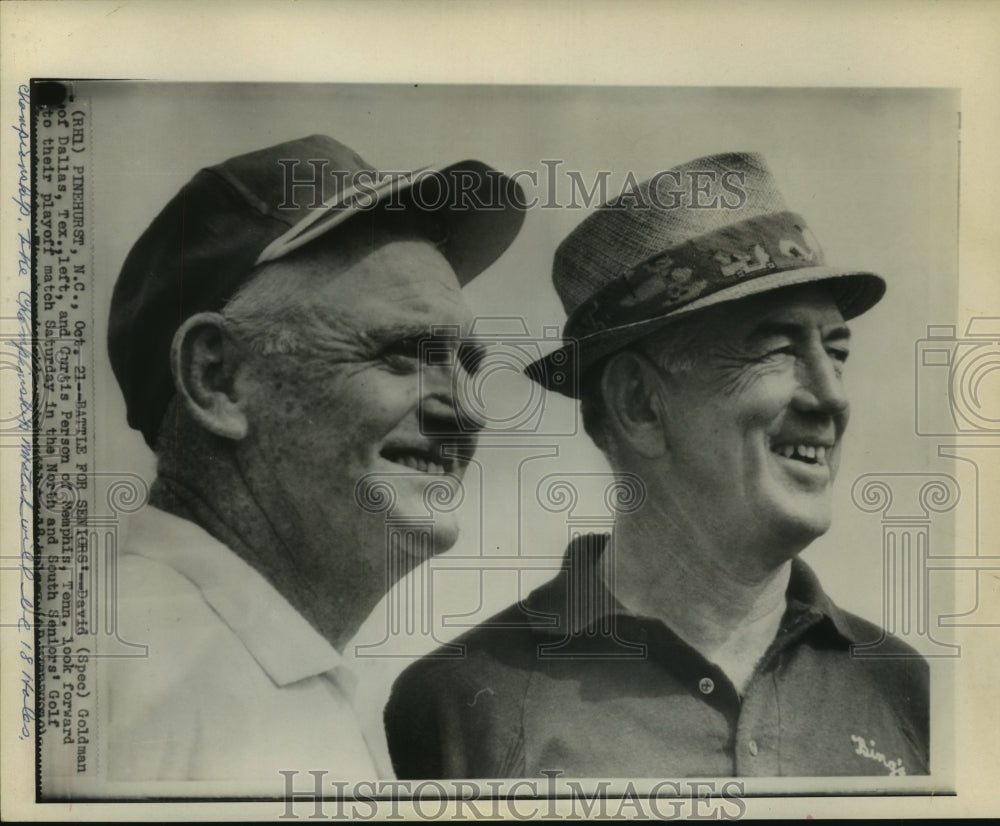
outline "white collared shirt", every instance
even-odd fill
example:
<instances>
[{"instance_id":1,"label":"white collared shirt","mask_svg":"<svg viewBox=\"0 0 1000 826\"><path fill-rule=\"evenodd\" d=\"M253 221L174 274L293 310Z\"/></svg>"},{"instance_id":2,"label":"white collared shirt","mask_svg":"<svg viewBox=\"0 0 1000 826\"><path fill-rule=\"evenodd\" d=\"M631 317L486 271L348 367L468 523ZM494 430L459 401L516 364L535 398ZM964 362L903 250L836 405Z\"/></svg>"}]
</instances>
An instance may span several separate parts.
<instances>
[{"instance_id":1,"label":"white collared shirt","mask_svg":"<svg viewBox=\"0 0 1000 826\"><path fill-rule=\"evenodd\" d=\"M130 521L118 568L118 629L122 640L148 646L148 658L109 659L101 665L107 694L101 713L107 735L104 775L108 781L165 780L231 781L258 784L262 795L279 797L286 785L281 771L326 771L330 780L351 781L391 776L391 769L370 754L350 700L353 683L340 654L262 576L222 543L191 522L149 507Z\"/></svg>"}]
</instances>

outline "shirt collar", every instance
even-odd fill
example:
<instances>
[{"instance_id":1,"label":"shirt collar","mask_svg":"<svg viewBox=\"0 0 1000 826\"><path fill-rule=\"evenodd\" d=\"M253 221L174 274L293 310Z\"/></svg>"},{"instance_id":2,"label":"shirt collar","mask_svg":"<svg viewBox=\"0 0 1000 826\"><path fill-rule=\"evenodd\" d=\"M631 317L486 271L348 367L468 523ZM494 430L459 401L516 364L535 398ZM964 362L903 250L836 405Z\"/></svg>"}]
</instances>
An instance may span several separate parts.
<instances>
[{"instance_id":1,"label":"shirt collar","mask_svg":"<svg viewBox=\"0 0 1000 826\"><path fill-rule=\"evenodd\" d=\"M870 632L860 625L858 619L838 607L823 590L816 575L808 565L798 558L792 560L791 574L786 594L788 606L788 614L801 613L817 614L829 621L840 636L854 644L870 641Z\"/></svg>"},{"instance_id":2,"label":"shirt collar","mask_svg":"<svg viewBox=\"0 0 1000 826\"><path fill-rule=\"evenodd\" d=\"M150 506L128 519L125 551L168 565L190 580L201 592L204 599L240 640L261 667L279 687L310 677L329 672L340 682L346 666L340 653L305 620L269 582L234 552L194 523Z\"/></svg>"},{"instance_id":3,"label":"shirt collar","mask_svg":"<svg viewBox=\"0 0 1000 826\"><path fill-rule=\"evenodd\" d=\"M608 534L587 534L572 540L564 556L562 571L552 580L534 591L524 602L527 618L538 631L559 636L569 633L574 635L594 626L601 617L611 614L632 616L631 612L619 602L607 588L597 571L597 563L609 539ZM791 624L818 625L825 619L839 636L854 644L867 640L865 629L859 628L853 617L836 606L823 590L816 576L808 565L799 558L794 558L786 594L787 609L783 627ZM553 624L553 614L560 620Z\"/></svg>"}]
</instances>

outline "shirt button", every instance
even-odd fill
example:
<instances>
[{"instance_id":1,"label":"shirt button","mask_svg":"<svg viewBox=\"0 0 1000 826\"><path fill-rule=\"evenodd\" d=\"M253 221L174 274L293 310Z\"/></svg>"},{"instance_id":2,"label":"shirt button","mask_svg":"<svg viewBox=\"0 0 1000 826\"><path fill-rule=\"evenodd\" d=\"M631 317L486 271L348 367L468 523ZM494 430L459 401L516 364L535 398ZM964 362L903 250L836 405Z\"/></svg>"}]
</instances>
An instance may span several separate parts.
<instances>
[{"instance_id":1,"label":"shirt button","mask_svg":"<svg viewBox=\"0 0 1000 826\"><path fill-rule=\"evenodd\" d=\"M759 750L757 742L753 739L751 739L748 744L748 750L752 756L757 756Z\"/></svg>"},{"instance_id":2,"label":"shirt button","mask_svg":"<svg viewBox=\"0 0 1000 826\"><path fill-rule=\"evenodd\" d=\"M712 693L715 687L714 682L711 678L705 677L700 680L699 685L699 689L702 693L707 695Z\"/></svg>"}]
</instances>

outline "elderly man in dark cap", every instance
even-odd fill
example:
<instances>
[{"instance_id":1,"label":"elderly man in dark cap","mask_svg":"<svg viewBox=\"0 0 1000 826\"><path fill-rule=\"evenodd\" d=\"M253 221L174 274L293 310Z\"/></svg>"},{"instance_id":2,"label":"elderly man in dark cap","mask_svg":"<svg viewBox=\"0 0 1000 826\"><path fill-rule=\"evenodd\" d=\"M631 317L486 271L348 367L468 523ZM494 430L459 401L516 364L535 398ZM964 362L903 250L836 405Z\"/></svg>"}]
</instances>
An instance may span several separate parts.
<instances>
[{"instance_id":1,"label":"elderly man in dark cap","mask_svg":"<svg viewBox=\"0 0 1000 826\"><path fill-rule=\"evenodd\" d=\"M641 483L643 504L619 514L612 535L586 535L569 545L561 574L497 618L461 638L466 654L461 660L426 659L410 667L397 681L385 715L390 752L399 777L537 776L545 770L580 777L625 777L919 774L929 772L928 671L926 663L901 641L887 639L878 658L853 656L852 647L881 639L881 629L834 606L798 555L831 524L831 493L849 414L843 378L851 341L846 321L870 309L884 295L885 283L876 274L828 266L803 216L788 210L761 156L735 153L703 158L659 174L588 217L556 251L553 280L568 314L564 348L531 366L530 375L554 391L579 393L585 428L623 479ZM581 382L565 382L567 361L575 358Z\"/></svg>"},{"instance_id":2,"label":"elderly man in dark cap","mask_svg":"<svg viewBox=\"0 0 1000 826\"><path fill-rule=\"evenodd\" d=\"M158 455L150 505L130 526L118 567L119 626L122 637L148 645L148 658L109 661L107 673L107 773L110 780L237 780L269 795L283 793L282 770L323 770L333 779L373 778L390 771L372 755L351 707L351 676L341 650L394 580L421 559L388 556L382 515L367 511L357 486L374 477L389 482L395 494L392 518L425 524L429 487L459 484L477 437L455 394L457 366L469 353L461 338L472 316L460 288L490 265L513 240L523 219L519 189L508 179L475 160L386 179L344 145L319 134L236 157L198 172L147 228L125 261L112 298L109 331L110 359L126 400L129 421ZM438 513L429 541L412 547L445 550L457 538L454 518ZM435 335L434 351L451 348L455 357L421 365L422 345Z\"/></svg>"}]
</instances>

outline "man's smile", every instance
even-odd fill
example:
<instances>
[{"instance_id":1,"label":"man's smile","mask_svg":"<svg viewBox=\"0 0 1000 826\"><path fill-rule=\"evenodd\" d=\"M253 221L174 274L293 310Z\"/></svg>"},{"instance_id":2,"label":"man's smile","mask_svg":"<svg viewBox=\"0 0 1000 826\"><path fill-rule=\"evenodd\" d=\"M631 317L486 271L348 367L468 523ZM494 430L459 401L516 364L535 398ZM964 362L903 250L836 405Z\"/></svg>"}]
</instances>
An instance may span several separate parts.
<instances>
[{"instance_id":1,"label":"man's smile","mask_svg":"<svg viewBox=\"0 0 1000 826\"><path fill-rule=\"evenodd\" d=\"M833 447L833 443L822 441L800 440L802 441L783 441L772 444L771 451L783 458L807 464L826 466L828 453Z\"/></svg>"},{"instance_id":2,"label":"man's smile","mask_svg":"<svg viewBox=\"0 0 1000 826\"><path fill-rule=\"evenodd\" d=\"M465 463L454 456L445 454L443 442L430 442L421 444L398 444L385 446L381 449L379 454L382 458L411 470L432 475L440 475L461 473Z\"/></svg>"}]
</instances>

